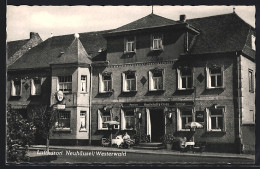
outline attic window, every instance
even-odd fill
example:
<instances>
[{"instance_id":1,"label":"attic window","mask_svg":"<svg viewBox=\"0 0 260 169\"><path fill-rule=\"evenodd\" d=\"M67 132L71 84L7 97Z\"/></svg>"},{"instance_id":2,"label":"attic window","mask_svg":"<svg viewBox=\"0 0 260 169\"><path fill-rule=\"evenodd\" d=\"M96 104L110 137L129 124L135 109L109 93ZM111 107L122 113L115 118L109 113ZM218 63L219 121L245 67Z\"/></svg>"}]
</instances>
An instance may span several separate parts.
<instances>
[{"instance_id":1,"label":"attic window","mask_svg":"<svg viewBox=\"0 0 260 169\"><path fill-rule=\"evenodd\" d=\"M256 46L255 43L256 37L253 35L251 35L251 45L253 46L251 46L253 50L256 50Z\"/></svg>"}]
</instances>

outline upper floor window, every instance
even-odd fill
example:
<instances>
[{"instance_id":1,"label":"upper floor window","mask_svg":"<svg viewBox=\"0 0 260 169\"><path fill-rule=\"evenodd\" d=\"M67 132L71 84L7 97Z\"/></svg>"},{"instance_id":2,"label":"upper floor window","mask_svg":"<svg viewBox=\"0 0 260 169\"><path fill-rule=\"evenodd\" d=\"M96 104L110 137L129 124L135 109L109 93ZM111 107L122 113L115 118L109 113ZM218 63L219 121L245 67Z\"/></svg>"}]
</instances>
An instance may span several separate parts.
<instances>
[{"instance_id":1,"label":"upper floor window","mask_svg":"<svg viewBox=\"0 0 260 169\"><path fill-rule=\"evenodd\" d=\"M252 92L253 94L254 90L254 79L253 70L248 69L250 70L248 71L249 85L249 92Z\"/></svg>"},{"instance_id":2,"label":"upper floor window","mask_svg":"<svg viewBox=\"0 0 260 169\"><path fill-rule=\"evenodd\" d=\"M224 75L223 65L222 67L213 66L215 67L206 68L207 74L207 88L222 88L224 83L223 81Z\"/></svg>"},{"instance_id":3,"label":"upper floor window","mask_svg":"<svg viewBox=\"0 0 260 169\"><path fill-rule=\"evenodd\" d=\"M128 71L126 72L125 72L122 74L123 78L123 92L125 92L136 91L137 89L136 77L136 73L133 71Z\"/></svg>"},{"instance_id":4,"label":"upper floor window","mask_svg":"<svg viewBox=\"0 0 260 169\"><path fill-rule=\"evenodd\" d=\"M256 46L255 43L256 37L253 35L251 35L251 41L252 49L255 50L256 50Z\"/></svg>"},{"instance_id":5,"label":"upper floor window","mask_svg":"<svg viewBox=\"0 0 260 169\"><path fill-rule=\"evenodd\" d=\"M135 52L136 48L136 44L135 46L136 42L136 40L135 36L128 36L130 37L125 37L125 52Z\"/></svg>"},{"instance_id":6,"label":"upper floor window","mask_svg":"<svg viewBox=\"0 0 260 169\"><path fill-rule=\"evenodd\" d=\"M104 74L99 74L99 93L105 93L111 91L112 91L112 74L110 73L102 73Z\"/></svg>"},{"instance_id":7,"label":"upper floor window","mask_svg":"<svg viewBox=\"0 0 260 169\"><path fill-rule=\"evenodd\" d=\"M41 78L33 78L35 79L31 79L31 95L40 95L41 93Z\"/></svg>"},{"instance_id":8,"label":"upper floor window","mask_svg":"<svg viewBox=\"0 0 260 169\"><path fill-rule=\"evenodd\" d=\"M56 128L70 128L70 111L58 111L57 117Z\"/></svg>"},{"instance_id":9,"label":"upper floor window","mask_svg":"<svg viewBox=\"0 0 260 169\"><path fill-rule=\"evenodd\" d=\"M224 131L224 108L209 108L211 109L207 109L207 131Z\"/></svg>"},{"instance_id":10,"label":"upper floor window","mask_svg":"<svg viewBox=\"0 0 260 169\"><path fill-rule=\"evenodd\" d=\"M190 129L186 128L185 125L190 122L192 122L192 109L177 109L177 130L180 131L190 131Z\"/></svg>"},{"instance_id":11,"label":"upper floor window","mask_svg":"<svg viewBox=\"0 0 260 169\"><path fill-rule=\"evenodd\" d=\"M98 110L98 129L101 130L108 130L108 125L106 124L104 124L104 122L112 120L111 119L111 109L107 109L105 110L102 109Z\"/></svg>"},{"instance_id":12,"label":"upper floor window","mask_svg":"<svg viewBox=\"0 0 260 169\"><path fill-rule=\"evenodd\" d=\"M86 75L82 75L81 78L81 90L79 91L83 92L87 92L87 76Z\"/></svg>"},{"instance_id":13,"label":"upper floor window","mask_svg":"<svg viewBox=\"0 0 260 169\"><path fill-rule=\"evenodd\" d=\"M157 35L152 35L152 50L159 50L163 49L163 39L161 34L155 34Z\"/></svg>"},{"instance_id":14,"label":"upper floor window","mask_svg":"<svg viewBox=\"0 0 260 169\"><path fill-rule=\"evenodd\" d=\"M134 109L130 109L122 110L121 108L121 126L122 130L133 130L135 127L135 122Z\"/></svg>"},{"instance_id":15,"label":"upper floor window","mask_svg":"<svg viewBox=\"0 0 260 169\"><path fill-rule=\"evenodd\" d=\"M59 90L64 92L65 91L72 91L72 76L60 76L58 77L59 83Z\"/></svg>"},{"instance_id":16,"label":"upper floor window","mask_svg":"<svg viewBox=\"0 0 260 169\"><path fill-rule=\"evenodd\" d=\"M21 88L22 86L21 79L17 79L15 80L11 80L11 96L21 96L21 92L22 92Z\"/></svg>"},{"instance_id":17,"label":"upper floor window","mask_svg":"<svg viewBox=\"0 0 260 169\"><path fill-rule=\"evenodd\" d=\"M180 90L191 89L193 85L192 78L192 74L193 74L191 69L189 68L184 68L180 69L177 69L178 79L178 89Z\"/></svg>"},{"instance_id":18,"label":"upper floor window","mask_svg":"<svg viewBox=\"0 0 260 169\"><path fill-rule=\"evenodd\" d=\"M158 69L150 71L149 72L149 90L152 91L163 90L163 80L164 82L163 74L164 74L163 70L156 70Z\"/></svg>"}]
</instances>

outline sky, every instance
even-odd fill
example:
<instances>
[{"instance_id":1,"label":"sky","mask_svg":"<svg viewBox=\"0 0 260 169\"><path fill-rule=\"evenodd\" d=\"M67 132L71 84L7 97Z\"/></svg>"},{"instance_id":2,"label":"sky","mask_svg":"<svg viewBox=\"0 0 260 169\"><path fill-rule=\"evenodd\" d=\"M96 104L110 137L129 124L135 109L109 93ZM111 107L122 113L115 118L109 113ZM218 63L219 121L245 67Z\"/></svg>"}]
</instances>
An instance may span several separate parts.
<instances>
[{"instance_id":1,"label":"sky","mask_svg":"<svg viewBox=\"0 0 260 169\"><path fill-rule=\"evenodd\" d=\"M124 25L148 15L152 12L152 6L24 6L11 6L7 5L7 41L12 41L24 39L29 39L30 32L37 32L44 41L52 35L54 36L95 31L113 29ZM232 13L234 7L237 14L239 16L253 27L255 27L255 6L154 6L153 9L155 14L174 20L179 20L179 15L185 14L187 19L197 18L223 14Z\"/></svg>"}]
</instances>

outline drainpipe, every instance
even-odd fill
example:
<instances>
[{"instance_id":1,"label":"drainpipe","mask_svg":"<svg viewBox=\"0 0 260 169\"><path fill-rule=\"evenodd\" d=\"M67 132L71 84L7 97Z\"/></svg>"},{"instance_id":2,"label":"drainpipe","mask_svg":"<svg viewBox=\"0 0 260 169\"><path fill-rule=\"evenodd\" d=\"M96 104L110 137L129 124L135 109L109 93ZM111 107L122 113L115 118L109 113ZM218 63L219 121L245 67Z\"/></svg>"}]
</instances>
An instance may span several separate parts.
<instances>
[{"instance_id":1,"label":"drainpipe","mask_svg":"<svg viewBox=\"0 0 260 169\"><path fill-rule=\"evenodd\" d=\"M91 126L91 119L92 115L91 111L92 113L91 107L92 109L92 69L93 69L91 65L90 66L90 87L89 92L90 90L89 95L89 145L91 145L91 140L92 138L91 135L92 137L91 133L92 135L91 131L92 127Z\"/></svg>"},{"instance_id":2,"label":"drainpipe","mask_svg":"<svg viewBox=\"0 0 260 169\"><path fill-rule=\"evenodd\" d=\"M242 114L241 116L242 112L242 98L241 100L242 94L242 89L241 72L241 66L242 68L241 61L241 56L238 56L238 54L236 51L237 63L237 73L238 85L237 83L238 87L237 89L238 95L237 99L238 105L238 127L237 125L238 129L238 135L239 149L239 153L242 153L242 149L241 144L242 144L241 131L241 122L242 118L241 120Z\"/></svg>"}]
</instances>

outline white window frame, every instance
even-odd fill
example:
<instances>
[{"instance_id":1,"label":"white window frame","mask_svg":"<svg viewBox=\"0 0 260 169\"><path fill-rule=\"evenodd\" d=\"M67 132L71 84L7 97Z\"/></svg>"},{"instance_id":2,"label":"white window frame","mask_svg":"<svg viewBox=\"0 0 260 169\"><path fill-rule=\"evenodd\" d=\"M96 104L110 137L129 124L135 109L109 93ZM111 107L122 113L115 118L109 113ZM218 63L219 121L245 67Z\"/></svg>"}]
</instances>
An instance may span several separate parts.
<instances>
[{"instance_id":1,"label":"white window frame","mask_svg":"<svg viewBox=\"0 0 260 169\"><path fill-rule=\"evenodd\" d=\"M133 114L134 112L133 116L126 116L126 111L128 110L121 109L121 130L135 130L136 119L135 116L135 112L133 109ZM134 118L134 127L132 128L126 128L126 117Z\"/></svg>"},{"instance_id":2,"label":"white window frame","mask_svg":"<svg viewBox=\"0 0 260 169\"><path fill-rule=\"evenodd\" d=\"M106 93L111 92L113 87L112 84L113 80L112 79L112 74L106 74L108 75L103 74L99 74L99 93ZM110 80L104 80L104 76L110 76L111 80L110 79L111 83L111 88L109 90L105 91L105 85L108 85L109 81Z\"/></svg>"},{"instance_id":3,"label":"white window frame","mask_svg":"<svg viewBox=\"0 0 260 169\"><path fill-rule=\"evenodd\" d=\"M81 81L80 92L85 92L86 94L87 90L87 75L81 75L80 79L81 77ZM85 80L82 80L82 78L85 78ZM83 90L82 91L82 89L83 89Z\"/></svg>"},{"instance_id":4,"label":"white window frame","mask_svg":"<svg viewBox=\"0 0 260 169\"><path fill-rule=\"evenodd\" d=\"M178 90L185 90L192 89L193 87L193 69L191 69L191 73L189 77L188 75L182 76L182 70L178 68L177 70L178 84ZM185 78L186 82L186 86L188 86L188 78L191 78L191 87L189 88L190 87L183 88L182 85L183 79L181 78Z\"/></svg>"},{"instance_id":5,"label":"white window frame","mask_svg":"<svg viewBox=\"0 0 260 169\"><path fill-rule=\"evenodd\" d=\"M216 73L218 74L214 73L216 74L211 74L211 69L213 68L207 67L206 68L206 75L207 89L220 88L224 88L224 66L216 66L221 69L221 73ZM214 76L215 78L215 82L217 85L217 76L219 76L220 74L222 82L221 86L211 86L211 76Z\"/></svg>"},{"instance_id":6,"label":"white window frame","mask_svg":"<svg viewBox=\"0 0 260 169\"><path fill-rule=\"evenodd\" d=\"M136 72L130 72L133 73L135 78L129 79L127 79L127 73L122 73L122 77L123 81L122 86L123 92L126 92L137 91L137 76ZM130 90L127 89L127 81L130 81ZM135 84L135 90L131 89L131 87L134 80Z\"/></svg>"},{"instance_id":7,"label":"white window frame","mask_svg":"<svg viewBox=\"0 0 260 169\"><path fill-rule=\"evenodd\" d=\"M58 115L57 120L62 119L69 119L69 125L70 127L65 127L59 126L59 121L56 121L55 128L58 129L65 129L63 130L70 129L71 128L71 112L69 111L58 111L57 117ZM64 117L60 118L61 114L59 113L66 113L67 114L68 112L68 115L65 115L68 117Z\"/></svg>"},{"instance_id":8,"label":"white window frame","mask_svg":"<svg viewBox=\"0 0 260 169\"><path fill-rule=\"evenodd\" d=\"M152 48L151 46L152 50L163 50L163 35L161 34L153 34L152 37ZM156 49L156 44L158 46Z\"/></svg>"},{"instance_id":9,"label":"white window frame","mask_svg":"<svg viewBox=\"0 0 260 169\"><path fill-rule=\"evenodd\" d=\"M248 71L249 87L249 92L254 93L254 71L250 69Z\"/></svg>"},{"instance_id":10,"label":"white window frame","mask_svg":"<svg viewBox=\"0 0 260 169\"><path fill-rule=\"evenodd\" d=\"M98 130L108 130L108 127L103 127L103 114L102 110L99 109L98 112ZM111 110L109 110L110 116L105 116L108 117L109 117L111 121L112 117Z\"/></svg>"},{"instance_id":11,"label":"white window frame","mask_svg":"<svg viewBox=\"0 0 260 169\"><path fill-rule=\"evenodd\" d=\"M22 92L22 80L20 79L16 80L11 80L11 96L21 96ZM15 86L15 81L20 81L20 90L19 95L16 94L16 90L17 90Z\"/></svg>"},{"instance_id":12,"label":"white window frame","mask_svg":"<svg viewBox=\"0 0 260 169\"><path fill-rule=\"evenodd\" d=\"M83 111L80 111L80 131L86 131L87 129L87 111L85 110L81 110ZM85 127L82 127L81 124L82 126L82 121L86 122L85 123Z\"/></svg>"},{"instance_id":13,"label":"white window frame","mask_svg":"<svg viewBox=\"0 0 260 169\"><path fill-rule=\"evenodd\" d=\"M251 46L253 50L256 50L256 46L255 43L256 37L253 35L251 35Z\"/></svg>"},{"instance_id":14,"label":"white window frame","mask_svg":"<svg viewBox=\"0 0 260 169\"><path fill-rule=\"evenodd\" d=\"M42 82L42 78L36 79L40 81L40 86L39 93L36 93L37 89L36 91L37 86L36 88L35 84L35 79L32 78L31 81L31 95L33 96L37 95L41 95L41 88Z\"/></svg>"},{"instance_id":15,"label":"white window frame","mask_svg":"<svg viewBox=\"0 0 260 169\"><path fill-rule=\"evenodd\" d=\"M72 76L62 76L58 76L58 83L57 88L58 86L58 92L60 89L60 91L67 92L71 92L72 90ZM63 78L65 79L65 77L67 78L71 78L71 81L67 80L68 81L63 80L66 82L60 82L60 79ZM64 90L65 86L71 86L71 89L69 90L64 91L66 90ZM60 85L62 85L63 86L61 90L61 88Z\"/></svg>"},{"instance_id":16,"label":"white window frame","mask_svg":"<svg viewBox=\"0 0 260 169\"><path fill-rule=\"evenodd\" d=\"M222 115L211 115L211 110L214 108L206 108L207 120L207 131L211 132L209 131L215 132L213 131L217 132L221 132L225 131L225 107L217 107L214 109L221 109L222 111ZM212 122L211 124L212 119L210 118L215 117L216 117L216 125L218 125L218 123L217 123L219 118L217 117L222 117L222 118L223 122L222 120L223 128L221 129L212 129Z\"/></svg>"},{"instance_id":17,"label":"white window frame","mask_svg":"<svg viewBox=\"0 0 260 169\"><path fill-rule=\"evenodd\" d=\"M136 50L136 37L134 36L129 37L131 36L127 37L125 37L125 44L124 42L125 47L125 51L123 52L128 53L135 52ZM131 44L132 50L129 49L128 46L129 48L128 44Z\"/></svg>"},{"instance_id":18,"label":"white window frame","mask_svg":"<svg viewBox=\"0 0 260 169\"><path fill-rule=\"evenodd\" d=\"M186 109L180 108L175 109L177 110L177 131L190 131L190 129L188 128L182 128L182 117L186 117L186 121L187 119L187 118L191 117L192 121L191 119L191 123L193 120L193 115L194 109L191 108L191 109L184 108ZM186 115L184 115L186 116L182 115L182 111L191 111L191 115L190 116Z\"/></svg>"},{"instance_id":19,"label":"white window frame","mask_svg":"<svg viewBox=\"0 0 260 169\"><path fill-rule=\"evenodd\" d=\"M164 90L164 70L158 70L161 71L162 75L161 80L159 79L158 81L158 77L154 77L154 72L155 71L151 70L147 73L149 73L149 91L159 91ZM162 88L160 89L156 89L154 86L154 80L157 79L157 82L161 81L162 83ZM159 86L158 83L157 86Z\"/></svg>"}]
</instances>

